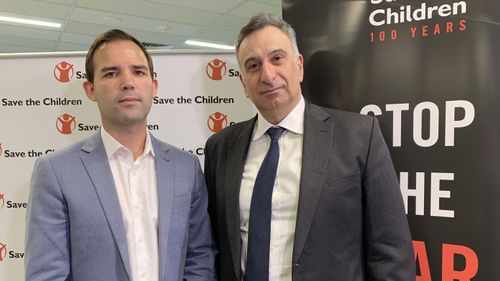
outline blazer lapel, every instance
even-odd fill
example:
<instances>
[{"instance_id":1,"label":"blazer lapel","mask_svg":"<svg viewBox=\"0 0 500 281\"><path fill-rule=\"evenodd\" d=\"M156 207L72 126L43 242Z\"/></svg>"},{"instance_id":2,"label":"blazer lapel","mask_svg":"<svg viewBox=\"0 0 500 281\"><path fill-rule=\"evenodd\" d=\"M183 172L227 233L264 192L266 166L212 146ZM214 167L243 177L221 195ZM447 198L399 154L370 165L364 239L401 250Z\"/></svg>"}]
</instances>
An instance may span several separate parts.
<instances>
[{"instance_id":1,"label":"blazer lapel","mask_svg":"<svg viewBox=\"0 0 500 281\"><path fill-rule=\"evenodd\" d=\"M293 261L297 261L303 249L314 215L324 181L328 159L331 154L333 138L334 122L324 122L329 118L329 114L324 111L319 107L306 103L304 125L303 155L299 199L296 227L294 240Z\"/></svg>"},{"instance_id":2,"label":"blazer lapel","mask_svg":"<svg viewBox=\"0 0 500 281\"><path fill-rule=\"evenodd\" d=\"M100 131L90 137L84 144L82 148L81 159L90 178L97 194L120 253L124 266L130 279L131 275L128 248L122 214L112 174L100 133Z\"/></svg>"},{"instance_id":3,"label":"blazer lapel","mask_svg":"<svg viewBox=\"0 0 500 281\"><path fill-rule=\"evenodd\" d=\"M160 280L165 280L166 268L168 261L168 239L169 229L171 222L171 214L173 205L174 191L174 161L169 161L171 160L168 156L169 147L161 143L151 135L151 139L155 155L158 195L158 216L159 262L159 266Z\"/></svg>"},{"instance_id":4,"label":"blazer lapel","mask_svg":"<svg viewBox=\"0 0 500 281\"><path fill-rule=\"evenodd\" d=\"M227 158L225 164L225 205L225 209L227 228L234 269L236 276L239 280L241 273L240 262L241 264L241 247L240 224L239 199L239 194L243 171L246 158L251 140L254 124L256 120L256 118L246 121L241 130L237 131L227 143Z\"/></svg>"}]
</instances>

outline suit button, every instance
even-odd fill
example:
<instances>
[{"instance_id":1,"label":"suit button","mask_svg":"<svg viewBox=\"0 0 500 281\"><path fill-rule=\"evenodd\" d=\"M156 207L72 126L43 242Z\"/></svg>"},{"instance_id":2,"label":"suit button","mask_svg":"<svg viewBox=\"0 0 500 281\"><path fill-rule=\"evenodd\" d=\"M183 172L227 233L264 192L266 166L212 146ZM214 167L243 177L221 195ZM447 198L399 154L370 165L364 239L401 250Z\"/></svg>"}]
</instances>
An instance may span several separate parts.
<instances>
[{"instance_id":1,"label":"suit button","mask_svg":"<svg viewBox=\"0 0 500 281\"><path fill-rule=\"evenodd\" d=\"M300 265L301 264L297 262L292 265L295 267L299 267Z\"/></svg>"}]
</instances>

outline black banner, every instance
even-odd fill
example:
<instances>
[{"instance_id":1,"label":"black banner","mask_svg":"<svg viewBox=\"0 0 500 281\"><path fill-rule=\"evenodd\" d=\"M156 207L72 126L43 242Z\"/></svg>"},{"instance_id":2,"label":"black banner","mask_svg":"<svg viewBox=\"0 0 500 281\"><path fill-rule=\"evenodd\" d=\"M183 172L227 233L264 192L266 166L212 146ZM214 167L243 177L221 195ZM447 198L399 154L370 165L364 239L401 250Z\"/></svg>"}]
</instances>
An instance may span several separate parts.
<instances>
[{"instance_id":1,"label":"black banner","mask_svg":"<svg viewBox=\"0 0 500 281\"><path fill-rule=\"evenodd\" d=\"M321 105L376 115L379 119L397 171L414 242L418 280L500 280L500 241L500 228L496 219L500 214L500 72L500 2L496 0L437 1L413 0L379 0L357 1L325 0L283 0L283 17L296 29L299 48L305 59L304 95L310 101Z\"/></svg>"}]
</instances>

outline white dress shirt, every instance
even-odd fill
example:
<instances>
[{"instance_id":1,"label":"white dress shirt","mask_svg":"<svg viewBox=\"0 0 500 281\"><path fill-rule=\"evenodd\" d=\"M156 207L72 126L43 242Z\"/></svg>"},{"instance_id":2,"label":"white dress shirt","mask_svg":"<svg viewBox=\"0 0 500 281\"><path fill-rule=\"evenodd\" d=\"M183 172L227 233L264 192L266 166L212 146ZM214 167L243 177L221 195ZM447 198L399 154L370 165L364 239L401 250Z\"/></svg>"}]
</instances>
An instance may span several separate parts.
<instances>
[{"instance_id":1,"label":"white dress shirt","mask_svg":"<svg viewBox=\"0 0 500 281\"><path fill-rule=\"evenodd\" d=\"M154 154L149 133L147 135L143 154L134 161L131 151L122 145L102 128L101 135L104 144L111 169L124 221L130 263L131 273L131 281L150 281L159 280L158 232L158 202L156 174Z\"/></svg>"},{"instance_id":2,"label":"white dress shirt","mask_svg":"<svg viewBox=\"0 0 500 281\"><path fill-rule=\"evenodd\" d=\"M278 281L291 281L293 246L297 213L302 159L302 152L305 102L302 96L300 101L296 107L277 125L286 129L279 140L280 155L272 197L272 203L269 272L269 280ZM242 273L245 272L246 259L247 255L249 215L252 193L256 177L270 145L270 137L265 133L273 125L264 119L259 112L244 168L240 190L239 202L240 210L240 229L242 245L241 262Z\"/></svg>"}]
</instances>

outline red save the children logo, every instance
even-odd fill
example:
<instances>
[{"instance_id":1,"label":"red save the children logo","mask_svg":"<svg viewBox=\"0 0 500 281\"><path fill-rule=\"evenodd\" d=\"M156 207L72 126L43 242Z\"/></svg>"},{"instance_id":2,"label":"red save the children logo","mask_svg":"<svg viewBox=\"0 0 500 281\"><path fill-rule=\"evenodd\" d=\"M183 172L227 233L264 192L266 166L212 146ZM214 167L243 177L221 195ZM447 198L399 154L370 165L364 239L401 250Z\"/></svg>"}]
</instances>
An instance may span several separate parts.
<instances>
[{"instance_id":1,"label":"red save the children logo","mask_svg":"<svg viewBox=\"0 0 500 281\"><path fill-rule=\"evenodd\" d=\"M227 71L226 62L223 61L217 58L208 63L206 67L206 73L209 78L213 80L222 80L222 79L225 75Z\"/></svg>"},{"instance_id":2,"label":"red save the children logo","mask_svg":"<svg viewBox=\"0 0 500 281\"><path fill-rule=\"evenodd\" d=\"M62 83L66 83L70 81L74 74L74 69L72 64L66 61L62 61L55 65L53 72L55 79Z\"/></svg>"},{"instance_id":3,"label":"red save the children logo","mask_svg":"<svg viewBox=\"0 0 500 281\"><path fill-rule=\"evenodd\" d=\"M66 135L72 134L76 126L76 117L66 113L61 115L56 119L56 127L59 132Z\"/></svg>"},{"instance_id":4,"label":"red save the children logo","mask_svg":"<svg viewBox=\"0 0 500 281\"><path fill-rule=\"evenodd\" d=\"M208 128L213 132L216 133L220 131L226 127L228 123L228 116L220 112L215 112L208 117L207 124Z\"/></svg>"}]
</instances>

